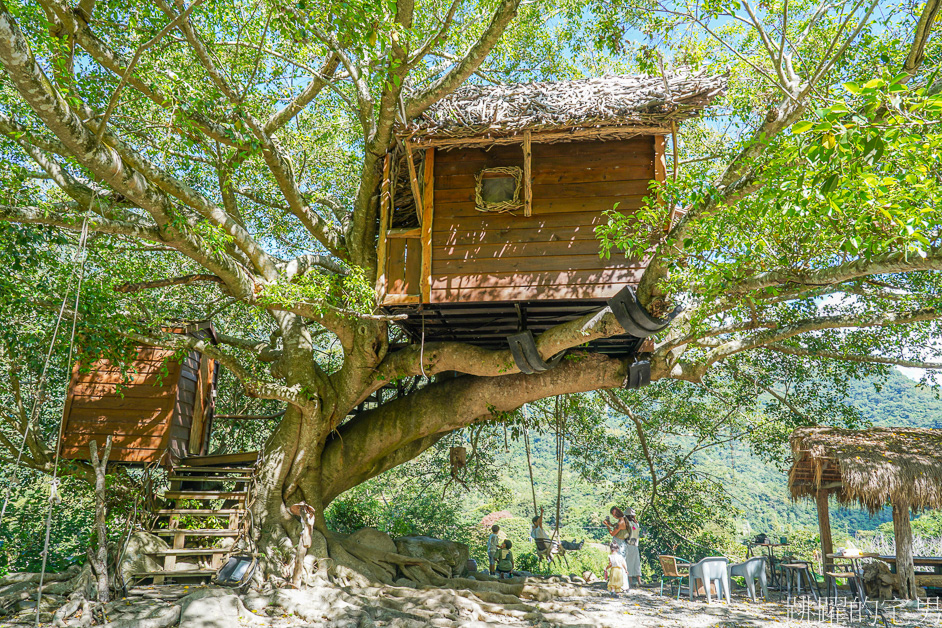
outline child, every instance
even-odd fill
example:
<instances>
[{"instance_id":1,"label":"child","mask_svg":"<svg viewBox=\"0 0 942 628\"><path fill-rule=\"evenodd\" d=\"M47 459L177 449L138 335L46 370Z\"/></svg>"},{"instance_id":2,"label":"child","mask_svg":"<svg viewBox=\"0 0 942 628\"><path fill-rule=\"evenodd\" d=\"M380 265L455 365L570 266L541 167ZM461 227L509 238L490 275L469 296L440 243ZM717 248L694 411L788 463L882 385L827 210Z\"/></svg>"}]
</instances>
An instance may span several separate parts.
<instances>
[{"instance_id":1,"label":"child","mask_svg":"<svg viewBox=\"0 0 942 628\"><path fill-rule=\"evenodd\" d=\"M605 570L604 576L608 581L607 589L614 595L625 588L627 581L627 567L626 562L619 550L619 546L614 542L610 544L609 563Z\"/></svg>"},{"instance_id":2,"label":"child","mask_svg":"<svg viewBox=\"0 0 942 628\"><path fill-rule=\"evenodd\" d=\"M495 575L496 555L501 544L500 533L500 527L496 524L491 527L492 532L489 536L487 542L487 551L489 562L489 571L490 575Z\"/></svg>"},{"instance_id":3,"label":"child","mask_svg":"<svg viewBox=\"0 0 942 628\"><path fill-rule=\"evenodd\" d=\"M496 570L499 578L502 579L511 577L511 573L514 568L514 559L511 551L512 543L509 539L504 541L497 554Z\"/></svg>"}]
</instances>

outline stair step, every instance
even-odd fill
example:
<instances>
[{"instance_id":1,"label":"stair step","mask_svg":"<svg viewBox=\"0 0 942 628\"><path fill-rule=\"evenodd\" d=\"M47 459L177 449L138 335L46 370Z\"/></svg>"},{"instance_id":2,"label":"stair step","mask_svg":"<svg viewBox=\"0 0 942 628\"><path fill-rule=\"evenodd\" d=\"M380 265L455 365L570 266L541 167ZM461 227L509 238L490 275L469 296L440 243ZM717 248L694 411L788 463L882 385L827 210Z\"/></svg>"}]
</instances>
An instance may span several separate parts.
<instances>
[{"instance_id":1,"label":"stair step","mask_svg":"<svg viewBox=\"0 0 942 628\"><path fill-rule=\"evenodd\" d=\"M244 513L245 509L159 509L153 513L159 516L181 515L198 516L229 516Z\"/></svg>"},{"instance_id":2,"label":"stair step","mask_svg":"<svg viewBox=\"0 0 942 628\"><path fill-rule=\"evenodd\" d=\"M231 548L201 548L185 549L173 549L144 551L143 553L148 555L157 556L207 556L228 553Z\"/></svg>"},{"instance_id":3,"label":"stair step","mask_svg":"<svg viewBox=\"0 0 942 628\"><path fill-rule=\"evenodd\" d=\"M245 500L246 492L216 491L167 491L164 495L165 499L180 500L190 499L199 500L224 499L224 500L235 499Z\"/></svg>"},{"instance_id":4,"label":"stair step","mask_svg":"<svg viewBox=\"0 0 942 628\"><path fill-rule=\"evenodd\" d=\"M139 578L152 577L182 577L205 576L212 576L216 574L216 570L210 569L188 569L186 570L168 570L148 571L134 572L133 577Z\"/></svg>"},{"instance_id":5,"label":"stair step","mask_svg":"<svg viewBox=\"0 0 942 628\"><path fill-rule=\"evenodd\" d=\"M239 465L254 464L257 460L258 456L258 452L239 452L241 453L200 456L193 456L185 457L180 461L182 465L189 466Z\"/></svg>"},{"instance_id":6,"label":"stair step","mask_svg":"<svg viewBox=\"0 0 942 628\"><path fill-rule=\"evenodd\" d=\"M211 466L199 466L182 465L173 467L172 468L174 472L191 472L209 474L219 474L234 473L245 474L250 470L245 467L233 467Z\"/></svg>"},{"instance_id":7,"label":"stair step","mask_svg":"<svg viewBox=\"0 0 942 628\"><path fill-rule=\"evenodd\" d=\"M229 537L236 537L240 534L238 530L213 529L158 529L151 532L159 536L172 536L181 534L185 536Z\"/></svg>"},{"instance_id":8,"label":"stair step","mask_svg":"<svg viewBox=\"0 0 942 628\"><path fill-rule=\"evenodd\" d=\"M251 480L251 476L246 475L230 477L210 476L198 476L194 475L186 476L172 475L168 477L168 481L202 482L246 482Z\"/></svg>"}]
</instances>

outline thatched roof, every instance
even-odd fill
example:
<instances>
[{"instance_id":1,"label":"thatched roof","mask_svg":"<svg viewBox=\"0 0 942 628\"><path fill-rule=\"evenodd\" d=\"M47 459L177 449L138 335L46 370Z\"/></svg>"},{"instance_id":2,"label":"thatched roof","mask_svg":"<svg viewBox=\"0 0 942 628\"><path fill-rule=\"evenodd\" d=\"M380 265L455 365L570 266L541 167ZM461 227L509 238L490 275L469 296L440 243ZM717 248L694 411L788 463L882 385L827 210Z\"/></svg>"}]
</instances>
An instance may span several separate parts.
<instances>
[{"instance_id":1,"label":"thatched roof","mask_svg":"<svg viewBox=\"0 0 942 628\"><path fill-rule=\"evenodd\" d=\"M726 89L727 76L677 73L668 77L626 76L612 76L566 81L483 86L466 84L431 107L400 131L416 139L436 137L458 138L486 135L512 135L525 130L539 132L599 127L649 127L669 129L672 121L678 121L695 115Z\"/></svg>"},{"instance_id":2,"label":"thatched roof","mask_svg":"<svg viewBox=\"0 0 942 628\"><path fill-rule=\"evenodd\" d=\"M842 504L858 503L873 512L902 498L915 510L942 508L942 430L919 428L873 428L865 430L851 430L825 427L797 428L790 437L794 462L789 474L789 486L793 499L813 496L820 487L835 495Z\"/></svg>"}]
</instances>

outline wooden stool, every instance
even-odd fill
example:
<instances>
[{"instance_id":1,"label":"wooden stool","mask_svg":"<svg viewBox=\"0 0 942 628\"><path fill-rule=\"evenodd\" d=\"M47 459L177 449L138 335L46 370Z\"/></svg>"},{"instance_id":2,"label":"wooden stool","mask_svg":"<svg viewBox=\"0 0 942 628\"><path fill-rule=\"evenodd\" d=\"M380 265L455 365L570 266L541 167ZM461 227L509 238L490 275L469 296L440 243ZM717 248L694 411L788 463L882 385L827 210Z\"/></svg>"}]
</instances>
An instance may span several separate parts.
<instances>
[{"instance_id":1,"label":"wooden stool","mask_svg":"<svg viewBox=\"0 0 942 628\"><path fill-rule=\"evenodd\" d=\"M817 589L811 570L810 564L806 562L794 562L780 564L786 581L787 600L791 601L793 584L795 585L796 597L800 596L802 592L801 585L803 576L807 579L808 587L816 602L819 600Z\"/></svg>"}]
</instances>

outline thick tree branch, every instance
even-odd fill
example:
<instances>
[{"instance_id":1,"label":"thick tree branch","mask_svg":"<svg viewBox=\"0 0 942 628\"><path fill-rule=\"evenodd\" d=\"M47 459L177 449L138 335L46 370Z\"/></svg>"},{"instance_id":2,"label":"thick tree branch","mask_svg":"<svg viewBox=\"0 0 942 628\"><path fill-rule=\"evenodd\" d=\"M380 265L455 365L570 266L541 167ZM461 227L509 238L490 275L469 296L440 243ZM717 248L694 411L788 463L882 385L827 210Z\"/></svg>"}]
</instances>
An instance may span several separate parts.
<instances>
[{"instance_id":1,"label":"thick tree branch","mask_svg":"<svg viewBox=\"0 0 942 628\"><path fill-rule=\"evenodd\" d=\"M339 58L336 54L332 54L312 78L304 90L281 109L273 114L265 124L264 129L267 134L272 135L304 109L309 103L313 101L326 85L328 85L339 64Z\"/></svg>"},{"instance_id":2,"label":"thick tree branch","mask_svg":"<svg viewBox=\"0 0 942 628\"><path fill-rule=\"evenodd\" d=\"M883 327L933 321L942 319L942 310L932 307L900 313L888 313L864 317L851 315L828 317L816 317L803 320L745 338L730 341L708 352L703 364L704 371L710 365L740 352L778 342L805 333L831 329Z\"/></svg>"},{"instance_id":3,"label":"thick tree branch","mask_svg":"<svg viewBox=\"0 0 942 628\"><path fill-rule=\"evenodd\" d=\"M327 502L349 488L358 484L379 472L378 463L401 448L421 439L466 426L478 420L494 417L499 413L511 411L528 402L555 395L622 386L627 373L627 365L620 360L597 354L580 354L562 362L555 368L538 375L506 375L498 377L460 377L432 384L416 392L385 404L377 409L361 413L337 429L338 435L327 443L323 455L323 493Z\"/></svg>"},{"instance_id":4,"label":"thick tree branch","mask_svg":"<svg viewBox=\"0 0 942 628\"><path fill-rule=\"evenodd\" d=\"M186 286L201 282L210 282L220 284L224 283L220 278L214 275L204 274L189 274L191 275L141 282L120 284L114 288L116 292L125 293L133 293L172 286Z\"/></svg>"},{"instance_id":5,"label":"thick tree branch","mask_svg":"<svg viewBox=\"0 0 942 628\"><path fill-rule=\"evenodd\" d=\"M146 176L126 165L119 152L110 146L99 143L43 73L18 25L4 4L0 1L0 59L13 85L41 120L59 139L78 161L139 207L149 212L156 220L163 240L171 242L179 250L225 280L228 288L235 296L244 297L253 294L254 284L234 259L204 251L196 239L181 232L174 224L174 209L163 191L148 182Z\"/></svg>"},{"instance_id":6,"label":"thick tree branch","mask_svg":"<svg viewBox=\"0 0 942 628\"><path fill-rule=\"evenodd\" d=\"M432 83L428 88L407 100L405 106L407 120L415 118L436 102L451 93L461 85L477 70L494 47L499 41L507 27L516 16L520 0L502 0L485 31L471 47L462 59L446 74Z\"/></svg>"}]
</instances>

